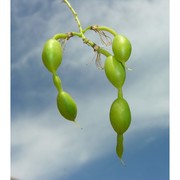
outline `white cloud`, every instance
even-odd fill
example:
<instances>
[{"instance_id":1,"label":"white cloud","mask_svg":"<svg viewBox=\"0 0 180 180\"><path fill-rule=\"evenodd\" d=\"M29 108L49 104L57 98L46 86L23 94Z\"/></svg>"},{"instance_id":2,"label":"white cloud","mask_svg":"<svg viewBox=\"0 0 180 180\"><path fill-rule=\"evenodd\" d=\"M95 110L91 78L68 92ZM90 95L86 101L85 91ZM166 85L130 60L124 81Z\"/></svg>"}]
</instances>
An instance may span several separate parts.
<instances>
[{"instance_id":1,"label":"white cloud","mask_svg":"<svg viewBox=\"0 0 180 180\"><path fill-rule=\"evenodd\" d=\"M84 165L113 151L115 152L116 135L110 124L109 117L109 108L112 102L115 98L115 92L110 87L106 92L93 97L85 97L85 93L77 99L78 111L78 115L77 120L83 129L78 128L74 123L64 120L58 113L56 108L50 108L38 114L23 114L23 113L12 122L12 150L18 149L18 152L14 151L14 158L12 161L12 175L21 179L34 180L41 178L46 175L56 174L58 177L62 177L69 175ZM164 100L153 108L148 109L152 103L151 97L147 97L147 108L142 102L137 99L134 99L129 102L132 106L132 113L136 116L133 116L132 123L130 129L126 134L126 140L128 145L135 133L137 137L144 133L145 129L152 128L163 127L168 128L167 119L157 120L161 115L166 115L166 108L160 107L164 104ZM160 115L155 113L156 108L162 111ZM136 108L136 104L140 109Z\"/></svg>"},{"instance_id":2,"label":"white cloud","mask_svg":"<svg viewBox=\"0 0 180 180\"><path fill-rule=\"evenodd\" d=\"M100 101L98 104L94 99L85 103L83 101L79 108L83 108L78 116L79 122L83 129L83 131L73 123L65 120L57 113L57 109L49 109L37 115L25 114L16 119L12 124L12 149L18 149L18 151L13 153L16 158L12 162L12 172L13 176L25 179L37 179L45 173L49 174L58 171L59 176L65 176L74 171L82 165L95 159L102 156L114 147L109 145L114 133L110 125L108 117L104 112L108 112L106 106L105 110ZM107 104L108 98L104 98L104 104ZM99 110L96 106L102 107ZM89 107L86 110L85 106ZM45 169L49 169L46 172Z\"/></svg>"}]
</instances>

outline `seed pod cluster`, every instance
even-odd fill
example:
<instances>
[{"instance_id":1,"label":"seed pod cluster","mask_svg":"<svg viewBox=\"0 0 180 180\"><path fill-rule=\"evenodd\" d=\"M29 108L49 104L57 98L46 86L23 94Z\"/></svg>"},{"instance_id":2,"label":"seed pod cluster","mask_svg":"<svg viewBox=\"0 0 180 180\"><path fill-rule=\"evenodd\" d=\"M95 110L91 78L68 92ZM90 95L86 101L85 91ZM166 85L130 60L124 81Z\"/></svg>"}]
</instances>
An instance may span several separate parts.
<instances>
[{"instance_id":1,"label":"seed pod cluster","mask_svg":"<svg viewBox=\"0 0 180 180\"><path fill-rule=\"evenodd\" d=\"M66 92L63 90L61 81L59 77L56 72L60 65L62 61L62 48L61 43L54 39L51 39L47 40L43 48L42 54L42 58L44 66L52 73L54 86L55 86L58 92L57 99L57 107L61 115L62 115L65 119L76 122L75 121L77 113L77 107L75 102L71 95Z\"/></svg>"},{"instance_id":2,"label":"seed pod cluster","mask_svg":"<svg viewBox=\"0 0 180 180\"><path fill-rule=\"evenodd\" d=\"M106 76L110 83L117 89L118 95L111 105L109 114L110 122L114 131L116 132L117 136L116 152L122 163L122 159L124 148L123 144L124 138L124 134L128 129L131 123L131 113L129 105L127 101L123 98L122 88L126 79L126 66L125 64L129 58L131 54L131 50L132 50L130 41L124 36L118 34L114 31L108 27L90 26L90 30L94 30L100 34L98 35L104 35L106 39L108 37L101 30L106 30L114 35L114 38L112 43L112 47L113 55L101 48L93 42L92 42L84 36L83 32L88 31L89 27L79 33L74 32L63 34L58 34L53 37L45 42L42 52L42 59L43 63L46 68L52 75L54 85L58 92L56 101L59 112L65 119L75 122L78 125L76 121L77 112L77 108L76 104L74 100L69 93L63 90L61 80L59 76L57 75L57 71L62 61L63 52L62 48L65 44L64 43L68 40L75 35L82 38L83 42L92 47L97 54L96 62L97 66L101 65L100 61L100 53L105 55L107 57L105 61L104 68Z\"/></svg>"},{"instance_id":3,"label":"seed pod cluster","mask_svg":"<svg viewBox=\"0 0 180 180\"><path fill-rule=\"evenodd\" d=\"M115 56L110 56L106 58L105 64L104 67L105 73L107 78L113 86L117 89L118 93L118 95L117 99L115 99L110 108L109 116L112 127L117 134L117 139L116 152L121 161L122 160L123 150L124 149L123 144L123 136L129 127L131 123L131 113L130 108L128 102L124 99L122 91L122 88L126 78L126 73L125 62L129 59L131 52L131 45L129 40L124 36L120 35L116 35L113 40L112 44L112 48L114 55Z\"/></svg>"}]
</instances>

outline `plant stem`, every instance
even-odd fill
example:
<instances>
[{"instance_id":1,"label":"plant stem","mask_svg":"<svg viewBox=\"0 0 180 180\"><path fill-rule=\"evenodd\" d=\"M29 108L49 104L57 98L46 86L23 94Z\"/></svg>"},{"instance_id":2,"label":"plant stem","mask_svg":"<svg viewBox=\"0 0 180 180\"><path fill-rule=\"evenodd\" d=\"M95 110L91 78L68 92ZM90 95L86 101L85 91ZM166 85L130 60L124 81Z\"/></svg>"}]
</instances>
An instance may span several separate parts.
<instances>
[{"instance_id":1,"label":"plant stem","mask_svg":"<svg viewBox=\"0 0 180 180\"><path fill-rule=\"evenodd\" d=\"M57 39L63 39L67 38L67 36L69 35L65 34L59 33L61 34L55 34L53 37L53 39L59 40Z\"/></svg>"},{"instance_id":2,"label":"plant stem","mask_svg":"<svg viewBox=\"0 0 180 180\"><path fill-rule=\"evenodd\" d=\"M98 52L102 54L107 57L112 55L107 51L104 49L99 47Z\"/></svg>"},{"instance_id":3,"label":"plant stem","mask_svg":"<svg viewBox=\"0 0 180 180\"><path fill-rule=\"evenodd\" d=\"M118 88L118 98L123 98L123 96L122 87Z\"/></svg>"},{"instance_id":4,"label":"plant stem","mask_svg":"<svg viewBox=\"0 0 180 180\"><path fill-rule=\"evenodd\" d=\"M76 12L68 1L69 0L64 0L64 1L67 5L71 11L74 17L76 22L77 22L79 30L79 31L81 34L83 40L83 42L85 38L82 27L77 14Z\"/></svg>"},{"instance_id":5,"label":"plant stem","mask_svg":"<svg viewBox=\"0 0 180 180\"><path fill-rule=\"evenodd\" d=\"M84 33L89 30L91 30L91 26L86 27L88 28L83 29L83 33Z\"/></svg>"},{"instance_id":6,"label":"plant stem","mask_svg":"<svg viewBox=\"0 0 180 180\"><path fill-rule=\"evenodd\" d=\"M93 42L89 40L89 39L85 37L84 33L89 30L92 30L92 27L94 27L99 30L104 30L109 32L115 36L117 33L113 30L105 26L88 26L87 28L83 29L82 28L80 21L76 12L68 1L69 0L64 0L64 1L67 5L71 11L73 15L75 20L77 23L79 29L79 33L75 32L71 32L66 34L57 34L52 38L57 39L66 39L66 38L68 39L73 36L77 36L81 38L82 38L83 42L88 45L92 47L94 50L95 51L104 55L107 57L111 55L109 52L104 49L103 49L97 45Z\"/></svg>"},{"instance_id":7,"label":"plant stem","mask_svg":"<svg viewBox=\"0 0 180 180\"><path fill-rule=\"evenodd\" d=\"M63 90L60 78L59 77L56 73L57 72L53 72L53 82L56 88L59 93L63 91Z\"/></svg>"},{"instance_id":8,"label":"plant stem","mask_svg":"<svg viewBox=\"0 0 180 180\"><path fill-rule=\"evenodd\" d=\"M117 35L117 32L116 32L112 29L108 27L104 26L98 26L97 29L99 30L103 30L108 32L112 34L113 36Z\"/></svg>"},{"instance_id":9,"label":"plant stem","mask_svg":"<svg viewBox=\"0 0 180 180\"><path fill-rule=\"evenodd\" d=\"M90 46L95 50L93 51L97 51L97 52L102 54L107 57L112 55L109 53L109 52L97 45L96 44L85 37L83 41L84 43ZM68 34L71 34L71 36L77 36L81 38L82 38L82 34L81 33L73 32L69 32L71 33L61 34L62 33L54 35L53 38L54 39L58 40L59 39L65 39L69 37ZM85 32L90 29L90 26L88 27L87 28L82 31Z\"/></svg>"},{"instance_id":10,"label":"plant stem","mask_svg":"<svg viewBox=\"0 0 180 180\"><path fill-rule=\"evenodd\" d=\"M109 32L111 34L114 36L118 35L117 34L117 32L110 28L106 26L92 25L94 26L90 26L90 29L95 31L96 32L100 31L100 30Z\"/></svg>"}]
</instances>

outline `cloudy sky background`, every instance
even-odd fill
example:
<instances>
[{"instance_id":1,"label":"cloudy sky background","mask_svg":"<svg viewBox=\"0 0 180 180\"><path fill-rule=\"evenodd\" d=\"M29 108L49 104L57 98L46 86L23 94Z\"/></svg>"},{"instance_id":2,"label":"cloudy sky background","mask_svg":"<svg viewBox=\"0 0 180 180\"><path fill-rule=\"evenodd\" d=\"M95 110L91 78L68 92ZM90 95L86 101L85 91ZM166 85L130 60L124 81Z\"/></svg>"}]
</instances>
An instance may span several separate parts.
<instances>
[{"instance_id":1,"label":"cloudy sky background","mask_svg":"<svg viewBox=\"0 0 180 180\"><path fill-rule=\"evenodd\" d=\"M124 154L125 168L121 165L115 152L116 140L116 135L109 122L109 109L117 94L116 90L108 81L103 71L97 69L93 60L94 54L93 50L76 37L72 38L67 42L62 63L58 73L62 81L64 90L70 93L76 101L78 108L78 115L77 120L83 128L82 130L60 116L56 106L56 100L57 92L53 84L51 75L42 64L41 55L43 44L56 33L65 33L71 31L78 31L77 26L70 11L65 4L57 0L45 1L41 0L37 1L13 0L11 4L11 96L11 148L12 152L11 169L12 176L25 180L37 180L41 179L50 180L101 179L145 180L167 180L169 176L169 163L168 159L169 149L169 28L169 5L167 0L133 0L124 1L106 0L102 1L88 0L83 1L71 0L71 4L77 12L83 28L96 24L108 26L120 33L125 35L131 40L133 50L127 66L134 70L127 72L127 77L123 89L124 97L129 103L132 113L132 123L125 135ZM93 32L88 32L87 37L101 45L98 35ZM106 57L101 56L103 63Z\"/></svg>"}]
</instances>

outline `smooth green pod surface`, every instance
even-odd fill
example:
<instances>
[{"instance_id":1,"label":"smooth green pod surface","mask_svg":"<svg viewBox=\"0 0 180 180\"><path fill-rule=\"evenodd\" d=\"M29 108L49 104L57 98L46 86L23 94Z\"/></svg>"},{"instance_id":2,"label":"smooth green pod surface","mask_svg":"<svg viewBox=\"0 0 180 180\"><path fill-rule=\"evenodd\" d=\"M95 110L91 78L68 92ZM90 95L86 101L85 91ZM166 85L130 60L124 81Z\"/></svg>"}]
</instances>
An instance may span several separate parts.
<instances>
[{"instance_id":1,"label":"smooth green pod surface","mask_svg":"<svg viewBox=\"0 0 180 180\"><path fill-rule=\"evenodd\" d=\"M124 36L122 35L116 35L113 40L112 45L112 49L115 56L117 60L122 62L125 63L129 58L131 54L132 48L130 41Z\"/></svg>"},{"instance_id":2,"label":"smooth green pod surface","mask_svg":"<svg viewBox=\"0 0 180 180\"><path fill-rule=\"evenodd\" d=\"M74 121L76 117L77 113L77 107L75 102L71 96L66 92L63 91L59 93L57 97L57 106L59 110L59 111L63 117L67 119L67 120Z\"/></svg>"},{"instance_id":3,"label":"smooth green pod surface","mask_svg":"<svg viewBox=\"0 0 180 180\"><path fill-rule=\"evenodd\" d=\"M117 88L119 88L123 86L126 76L126 72L124 67L121 62L117 61L115 57L111 56L108 56L105 62L104 70L105 68L105 73L109 81Z\"/></svg>"},{"instance_id":4,"label":"smooth green pod surface","mask_svg":"<svg viewBox=\"0 0 180 180\"><path fill-rule=\"evenodd\" d=\"M62 61L62 49L61 45L57 40L53 39L48 39L50 40L47 40L43 48L42 55L42 57L43 63L48 70L53 73L54 72L57 70L60 65Z\"/></svg>"},{"instance_id":5,"label":"smooth green pod surface","mask_svg":"<svg viewBox=\"0 0 180 180\"><path fill-rule=\"evenodd\" d=\"M122 157L124 149L123 144L123 135L119 134L117 136L117 143L116 148L116 152L121 161L122 161Z\"/></svg>"},{"instance_id":6,"label":"smooth green pod surface","mask_svg":"<svg viewBox=\"0 0 180 180\"><path fill-rule=\"evenodd\" d=\"M113 128L117 134L122 134L129 128L131 121L131 114L129 106L126 100L122 98L117 98L112 104L110 110L110 121Z\"/></svg>"}]
</instances>

